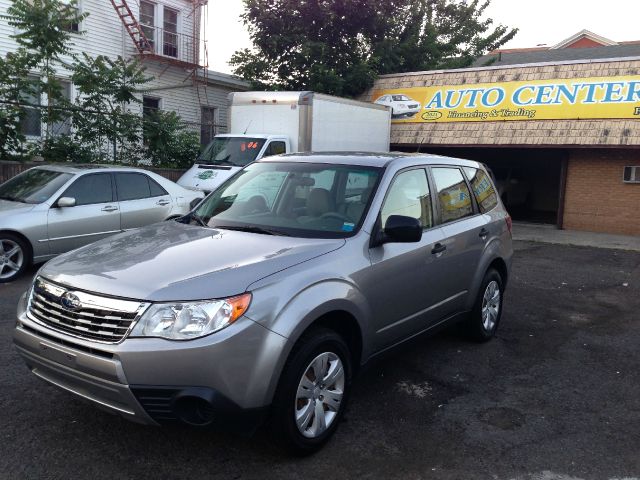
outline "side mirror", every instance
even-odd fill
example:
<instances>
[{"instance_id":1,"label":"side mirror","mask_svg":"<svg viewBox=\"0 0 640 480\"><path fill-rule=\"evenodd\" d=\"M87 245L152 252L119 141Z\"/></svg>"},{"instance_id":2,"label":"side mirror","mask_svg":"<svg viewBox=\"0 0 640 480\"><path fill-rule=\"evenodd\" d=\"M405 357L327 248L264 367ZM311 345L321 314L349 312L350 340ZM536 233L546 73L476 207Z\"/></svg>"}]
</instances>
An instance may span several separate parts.
<instances>
[{"instance_id":1,"label":"side mirror","mask_svg":"<svg viewBox=\"0 0 640 480\"><path fill-rule=\"evenodd\" d=\"M412 217L397 215L390 215L387 220L383 230L373 237L370 246L375 247L387 243L412 243L419 242L422 237L423 229L420 221Z\"/></svg>"},{"instance_id":2,"label":"side mirror","mask_svg":"<svg viewBox=\"0 0 640 480\"><path fill-rule=\"evenodd\" d=\"M57 206L60 207L72 207L76 205L76 199L72 197L61 197L57 202Z\"/></svg>"}]
</instances>

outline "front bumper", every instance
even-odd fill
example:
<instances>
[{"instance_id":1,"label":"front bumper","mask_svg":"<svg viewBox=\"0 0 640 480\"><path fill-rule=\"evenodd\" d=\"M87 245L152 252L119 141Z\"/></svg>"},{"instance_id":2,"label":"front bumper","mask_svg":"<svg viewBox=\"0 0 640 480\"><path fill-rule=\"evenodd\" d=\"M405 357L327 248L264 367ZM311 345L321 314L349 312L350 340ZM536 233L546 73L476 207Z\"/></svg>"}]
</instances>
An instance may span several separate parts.
<instances>
[{"instance_id":1,"label":"front bumper","mask_svg":"<svg viewBox=\"0 0 640 480\"><path fill-rule=\"evenodd\" d=\"M22 311L18 316L18 322L14 332L14 344L32 372L45 381L89 401L102 409L139 423L154 425L170 422L179 422L202 426L208 425L228 427L241 431L249 431L255 426L270 403L280 365L279 357L287 340L244 317L225 330L201 339L180 342L157 339L129 338L118 344L100 344L68 336L42 326Z\"/></svg>"}]
</instances>

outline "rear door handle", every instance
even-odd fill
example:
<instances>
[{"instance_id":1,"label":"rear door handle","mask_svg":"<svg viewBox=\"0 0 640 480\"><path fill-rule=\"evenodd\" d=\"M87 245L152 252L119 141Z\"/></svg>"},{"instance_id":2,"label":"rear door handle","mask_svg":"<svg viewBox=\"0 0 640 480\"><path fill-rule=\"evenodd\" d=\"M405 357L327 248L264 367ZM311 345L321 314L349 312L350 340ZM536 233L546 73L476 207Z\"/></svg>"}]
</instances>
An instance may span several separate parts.
<instances>
[{"instance_id":1,"label":"rear door handle","mask_svg":"<svg viewBox=\"0 0 640 480\"><path fill-rule=\"evenodd\" d=\"M117 211L118 209L118 207L114 206L106 206L102 208L101 211L106 212L110 212Z\"/></svg>"},{"instance_id":2,"label":"rear door handle","mask_svg":"<svg viewBox=\"0 0 640 480\"><path fill-rule=\"evenodd\" d=\"M485 228L482 228L479 233L479 237L484 240L489 235L489 231Z\"/></svg>"},{"instance_id":3,"label":"rear door handle","mask_svg":"<svg viewBox=\"0 0 640 480\"><path fill-rule=\"evenodd\" d=\"M447 246L441 243L436 243L432 249L431 252L433 254L439 254L445 251Z\"/></svg>"},{"instance_id":4,"label":"rear door handle","mask_svg":"<svg viewBox=\"0 0 640 480\"><path fill-rule=\"evenodd\" d=\"M155 203L158 205L164 206L169 204L171 202L168 200L159 200Z\"/></svg>"}]
</instances>

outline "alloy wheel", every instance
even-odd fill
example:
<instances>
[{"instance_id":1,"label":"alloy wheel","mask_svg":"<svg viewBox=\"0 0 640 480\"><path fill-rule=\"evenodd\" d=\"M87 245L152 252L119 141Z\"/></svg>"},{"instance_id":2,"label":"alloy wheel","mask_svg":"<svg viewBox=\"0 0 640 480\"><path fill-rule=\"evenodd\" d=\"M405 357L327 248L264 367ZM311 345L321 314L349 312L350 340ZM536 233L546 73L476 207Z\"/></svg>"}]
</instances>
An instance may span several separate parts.
<instances>
[{"instance_id":1,"label":"alloy wheel","mask_svg":"<svg viewBox=\"0 0 640 480\"><path fill-rule=\"evenodd\" d=\"M8 279L16 275L20 270L24 262L24 253L21 246L13 240L4 238L6 239L0 239L0 279Z\"/></svg>"}]
</instances>

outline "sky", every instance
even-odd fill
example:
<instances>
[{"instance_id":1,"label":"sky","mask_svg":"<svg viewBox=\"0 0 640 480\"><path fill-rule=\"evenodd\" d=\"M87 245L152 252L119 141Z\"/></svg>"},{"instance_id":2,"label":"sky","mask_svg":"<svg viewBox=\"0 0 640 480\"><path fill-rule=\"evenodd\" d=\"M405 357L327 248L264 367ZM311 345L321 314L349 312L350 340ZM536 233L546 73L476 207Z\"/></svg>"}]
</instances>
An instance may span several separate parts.
<instances>
[{"instance_id":1,"label":"sky","mask_svg":"<svg viewBox=\"0 0 640 480\"><path fill-rule=\"evenodd\" d=\"M540 44L554 45L583 29L587 29L597 34L615 41L640 40L640 31L638 31L638 18L640 14L640 0L493 0L486 13L496 23L519 28L518 34L502 48L534 47ZM232 54L239 49L251 46L249 36L239 17L243 10L243 0L209 0L207 30L207 36L209 56L209 69L231 74L232 70L227 63Z\"/></svg>"}]
</instances>

